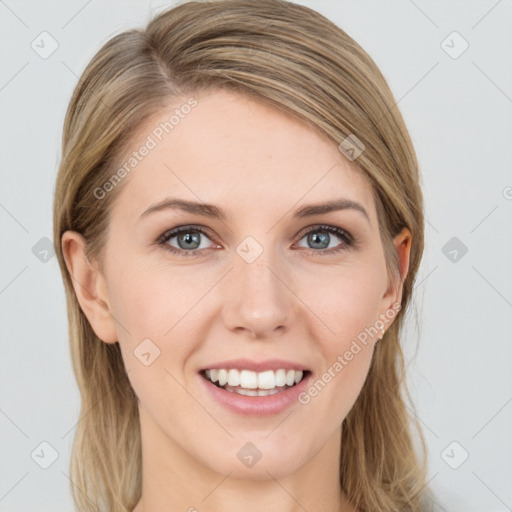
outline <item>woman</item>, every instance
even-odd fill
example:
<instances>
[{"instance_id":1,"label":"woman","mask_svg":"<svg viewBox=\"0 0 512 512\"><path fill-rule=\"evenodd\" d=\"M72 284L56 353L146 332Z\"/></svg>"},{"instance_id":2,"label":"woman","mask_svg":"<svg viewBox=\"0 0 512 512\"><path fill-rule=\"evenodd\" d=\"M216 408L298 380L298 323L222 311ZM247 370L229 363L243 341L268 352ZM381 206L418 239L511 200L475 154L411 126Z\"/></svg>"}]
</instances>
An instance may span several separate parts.
<instances>
[{"instance_id":1,"label":"woman","mask_svg":"<svg viewBox=\"0 0 512 512\"><path fill-rule=\"evenodd\" d=\"M54 213L54 235L67 295L73 363L82 398L82 414L73 444L71 475L76 509L143 512L233 510L429 511L423 437L416 423L422 456L416 454L405 400L407 396L399 337L423 251L423 207L417 160L406 128L387 84L374 62L342 29L309 8L280 0L185 2L154 17L144 29L127 31L109 40L87 66L73 94L65 120L62 159L57 180Z\"/></svg>"}]
</instances>

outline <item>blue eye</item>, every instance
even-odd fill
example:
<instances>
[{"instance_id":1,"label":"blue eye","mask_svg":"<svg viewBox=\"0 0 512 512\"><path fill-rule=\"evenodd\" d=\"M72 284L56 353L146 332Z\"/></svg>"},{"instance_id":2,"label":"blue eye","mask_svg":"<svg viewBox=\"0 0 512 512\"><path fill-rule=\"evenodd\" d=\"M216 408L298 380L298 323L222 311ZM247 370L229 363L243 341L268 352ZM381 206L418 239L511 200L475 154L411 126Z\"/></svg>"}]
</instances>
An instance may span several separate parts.
<instances>
[{"instance_id":1,"label":"blue eye","mask_svg":"<svg viewBox=\"0 0 512 512\"><path fill-rule=\"evenodd\" d=\"M158 243L171 253L185 256L196 255L198 249L206 249L201 243L201 237L206 237L206 231L199 227L181 227L172 230L165 233L158 239ZM175 238L177 239L178 246L177 248L169 244L170 241Z\"/></svg>"},{"instance_id":2,"label":"blue eye","mask_svg":"<svg viewBox=\"0 0 512 512\"><path fill-rule=\"evenodd\" d=\"M201 238L208 238L206 230L198 226L183 226L166 232L158 238L157 243L166 250L174 254L181 256L199 256L202 251L209 248L203 244ZM313 246L305 248L313 254L328 255L355 247L355 240L348 232L334 226L322 225L309 230L302 234L301 240L307 237L307 243ZM332 234L342 242L333 247L328 247L333 239ZM169 242L176 238L177 247Z\"/></svg>"},{"instance_id":3,"label":"blue eye","mask_svg":"<svg viewBox=\"0 0 512 512\"><path fill-rule=\"evenodd\" d=\"M302 239L307 237L307 243L312 244L314 249L323 249L321 250L314 250L313 252L321 254L332 254L344 250L346 250L354 246L354 239L348 232L334 226L322 225L306 232ZM330 235L335 235L335 238L342 240L342 245L339 244L333 247L328 247L333 237Z\"/></svg>"}]
</instances>

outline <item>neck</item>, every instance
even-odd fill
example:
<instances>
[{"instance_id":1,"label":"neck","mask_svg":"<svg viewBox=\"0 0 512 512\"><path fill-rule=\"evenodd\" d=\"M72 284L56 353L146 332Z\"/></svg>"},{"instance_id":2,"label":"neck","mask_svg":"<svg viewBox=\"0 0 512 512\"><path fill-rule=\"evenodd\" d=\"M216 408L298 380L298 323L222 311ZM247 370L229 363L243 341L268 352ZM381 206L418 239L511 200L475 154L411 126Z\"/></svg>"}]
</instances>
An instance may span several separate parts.
<instances>
[{"instance_id":1,"label":"neck","mask_svg":"<svg viewBox=\"0 0 512 512\"><path fill-rule=\"evenodd\" d=\"M271 471L266 471L266 476L259 479L236 478L229 472L222 474L207 467L185 451L162 431L141 408L140 412L142 444L142 498L132 512L167 512L171 510L180 510L190 512L211 512L221 510L225 512L259 512L263 509L267 512L291 512L309 510L321 510L327 512L352 512L340 488L339 469L339 457L341 442L341 429L337 429L318 452L305 464L295 471L278 478L274 477Z\"/></svg>"}]
</instances>

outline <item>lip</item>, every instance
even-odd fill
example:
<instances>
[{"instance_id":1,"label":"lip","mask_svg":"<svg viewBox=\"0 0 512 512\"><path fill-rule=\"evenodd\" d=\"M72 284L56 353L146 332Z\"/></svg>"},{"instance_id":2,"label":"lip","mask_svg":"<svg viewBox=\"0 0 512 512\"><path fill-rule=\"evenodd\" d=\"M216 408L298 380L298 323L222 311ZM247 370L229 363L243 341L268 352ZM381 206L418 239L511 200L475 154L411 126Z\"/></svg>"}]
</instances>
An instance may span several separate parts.
<instances>
[{"instance_id":1,"label":"lip","mask_svg":"<svg viewBox=\"0 0 512 512\"><path fill-rule=\"evenodd\" d=\"M229 411L239 415L258 417L262 417L274 415L281 413L294 404L298 405L298 395L306 390L312 375L307 369L307 373L300 382L292 387L278 393L266 396L247 396L238 394L234 392L227 391L215 385L200 373L199 377L206 390L214 400ZM259 366L256 364L249 367L231 366L213 366L212 369L221 368L231 368L252 369ZM294 366L287 369L297 369L301 367ZM274 369L284 368L282 365ZM268 366L265 366L266 369L272 369Z\"/></svg>"},{"instance_id":2,"label":"lip","mask_svg":"<svg viewBox=\"0 0 512 512\"><path fill-rule=\"evenodd\" d=\"M276 359L261 361L256 361L245 359L236 359L212 364L211 366L204 367L201 371L212 369L230 369L249 370L257 372L262 372L268 370L277 370L281 369L309 371L310 369L299 363L284 360Z\"/></svg>"}]
</instances>

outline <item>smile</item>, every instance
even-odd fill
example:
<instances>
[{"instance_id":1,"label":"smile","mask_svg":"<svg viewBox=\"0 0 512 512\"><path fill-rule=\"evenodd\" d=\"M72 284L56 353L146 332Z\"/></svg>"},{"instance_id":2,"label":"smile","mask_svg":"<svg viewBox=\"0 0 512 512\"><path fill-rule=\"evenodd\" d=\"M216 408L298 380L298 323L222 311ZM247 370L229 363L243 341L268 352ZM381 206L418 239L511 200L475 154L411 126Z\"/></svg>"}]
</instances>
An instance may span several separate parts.
<instances>
[{"instance_id":1,"label":"smile","mask_svg":"<svg viewBox=\"0 0 512 512\"><path fill-rule=\"evenodd\" d=\"M312 378L312 371L306 366L300 362L283 359L271 359L261 360L241 358L222 361L206 363L198 373L202 387L210 399L224 410L235 414L256 417L263 417L281 413L290 407L301 405L297 398L308 386Z\"/></svg>"},{"instance_id":2,"label":"smile","mask_svg":"<svg viewBox=\"0 0 512 512\"><path fill-rule=\"evenodd\" d=\"M232 369L209 369L204 371L204 377L218 387L230 392L248 396L268 396L282 392L300 383L305 374L302 370L287 369L267 370L261 372L257 372L249 370Z\"/></svg>"}]
</instances>

